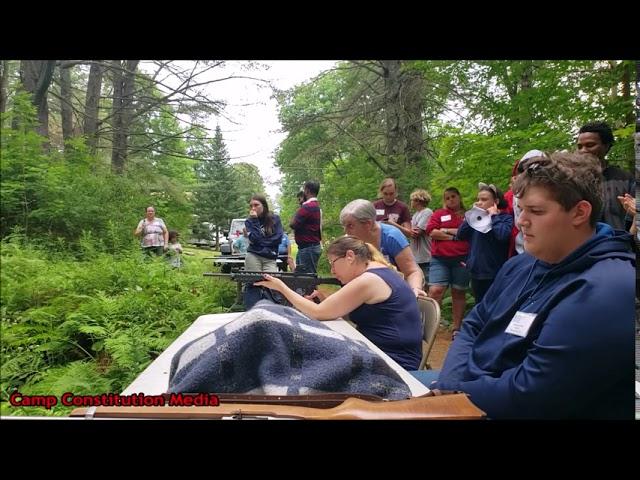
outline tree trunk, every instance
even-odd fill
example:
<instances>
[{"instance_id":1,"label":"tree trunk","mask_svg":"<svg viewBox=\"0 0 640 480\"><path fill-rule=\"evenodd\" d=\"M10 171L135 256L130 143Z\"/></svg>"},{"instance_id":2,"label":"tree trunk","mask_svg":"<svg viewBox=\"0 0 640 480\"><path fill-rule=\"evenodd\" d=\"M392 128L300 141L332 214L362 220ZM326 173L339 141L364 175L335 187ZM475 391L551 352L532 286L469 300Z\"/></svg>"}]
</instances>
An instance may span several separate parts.
<instances>
[{"instance_id":1,"label":"tree trunk","mask_svg":"<svg viewBox=\"0 0 640 480\"><path fill-rule=\"evenodd\" d=\"M406 142L405 153L407 165L418 163L422 159L424 152L423 127L422 114L424 106L424 99L423 90L424 78L421 73L413 71L409 71L404 74L403 100L403 104L405 116L405 123L404 134Z\"/></svg>"},{"instance_id":2,"label":"tree trunk","mask_svg":"<svg viewBox=\"0 0 640 480\"><path fill-rule=\"evenodd\" d=\"M7 96L7 88L9 72L9 60L1 60L0 63L0 115L6 112L8 94ZM2 122L2 117L0 117L0 122ZM2 123L0 123L0 128L2 127Z\"/></svg>"},{"instance_id":3,"label":"tree trunk","mask_svg":"<svg viewBox=\"0 0 640 480\"><path fill-rule=\"evenodd\" d=\"M623 70L621 84L622 82L622 94L625 104L630 106L625 115L625 125L630 125L634 123L636 119L632 105L631 96L631 89L633 62L629 61L625 61L623 65Z\"/></svg>"},{"instance_id":4,"label":"tree trunk","mask_svg":"<svg viewBox=\"0 0 640 480\"><path fill-rule=\"evenodd\" d=\"M1 60L0 63L0 113L6 113L7 97L7 88L9 72L8 73L9 66L9 62L6 60Z\"/></svg>"},{"instance_id":5,"label":"tree trunk","mask_svg":"<svg viewBox=\"0 0 640 480\"><path fill-rule=\"evenodd\" d=\"M611 86L609 94L610 100L613 104L616 101L617 97L617 91L618 83L614 81L613 81L611 85ZM617 63L614 61L608 61L609 67L610 72L615 72L615 71L617 67Z\"/></svg>"},{"instance_id":6,"label":"tree trunk","mask_svg":"<svg viewBox=\"0 0 640 480\"><path fill-rule=\"evenodd\" d=\"M401 126L402 122L402 115L400 97L401 86L400 71L400 61L395 60L393 61L382 61L384 84L384 107L385 111L386 145L385 153L387 157L387 169L388 175L395 178L399 175L401 168L402 160L400 156L404 149L403 146Z\"/></svg>"},{"instance_id":7,"label":"tree trunk","mask_svg":"<svg viewBox=\"0 0 640 480\"><path fill-rule=\"evenodd\" d=\"M423 77L421 73L409 70L403 71L401 61L383 61L385 98L384 102L386 135L387 140L386 149L388 174L396 179L406 166L419 162L423 155L423 127L422 122L423 100Z\"/></svg>"},{"instance_id":8,"label":"tree trunk","mask_svg":"<svg viewBox=\"0 0 640 480\"><path fill-rule=\"evenodd\" d=\"M519 94L521 97L525 97L531 94L533 71L533 62L526 62L529 64L525 65L519 80ZM526 129L531 125L532 117L530 107L530 102L521 98L519 102L518 113L518 125L520 129Z\"/></svg>"},{"instance_id":9,"label":"tree trunk","mask_svg":"<svg viewBox=\"0 0 640 480\"><path fill-rule=\"evenodd\" d=\"M97 146L98 111L101 93L103 73L104 69L102 65L94 63L90 67L85 106L85 116L84 120L83 133L86 139L86 143L92 153L95 153Z\"/></svg>"},{"instance_id":10,"label":"tree trunk","mask_svg":"<svg viewBox=\"0 0 640 480\"><path fill-rule=\"evenodd\" d=\"M135 72L139 60L127 60L124 65L119 61L113 61L113 120L113 124L112 169L115 173L120 174L124 172L127 155L127 143L132 115L133 94L135 85Z\"/></svg>"},{"instance_id":11,"label":"tree trunk","mask_svg":"<svg viewBox=\"0 0 640 480\"><path fill-rule=\"evenodd\" d=\"M71 97L71 76L70 72L71 68L60 67L60 84L61 106L61 111L62 131L64 147L66 150L66 142L73 137L73 115Z\"/></svg>"},{"instance_id":12,"label":"tree trunk","mask_svg":"<svg viewBox=\"0 0 640 480\"><path fill-rule=\"evenodd\" d=\"M23 85L26 91L32 94L32 103L37 107L39 124L37 132L48 139L48 108L47 95L48 89L51 83L56 62L55 60L49 60L45 61L39 60L22 60L20 63L20 77Z\"/></svg>"}]
</instances>

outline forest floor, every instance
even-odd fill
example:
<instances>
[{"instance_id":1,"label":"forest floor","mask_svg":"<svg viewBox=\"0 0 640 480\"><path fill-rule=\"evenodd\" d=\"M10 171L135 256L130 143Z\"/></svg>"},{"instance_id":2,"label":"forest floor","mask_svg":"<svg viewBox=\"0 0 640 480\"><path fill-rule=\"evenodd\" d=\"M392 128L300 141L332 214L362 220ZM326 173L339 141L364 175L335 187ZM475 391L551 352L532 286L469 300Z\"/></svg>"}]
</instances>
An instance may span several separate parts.
<instances>
[{"instance_id":1,"label":"forest floor","mask_svg":"<svg viewBox=\"0 0 640 480\"><path fill-rule=\"evenodd\" d=\"M439 325L435 341L429 356L429 363L432 369L437 370L441 369L451 342L452 333L449 328L442 325Z\"/></svg>"}]
</instances>

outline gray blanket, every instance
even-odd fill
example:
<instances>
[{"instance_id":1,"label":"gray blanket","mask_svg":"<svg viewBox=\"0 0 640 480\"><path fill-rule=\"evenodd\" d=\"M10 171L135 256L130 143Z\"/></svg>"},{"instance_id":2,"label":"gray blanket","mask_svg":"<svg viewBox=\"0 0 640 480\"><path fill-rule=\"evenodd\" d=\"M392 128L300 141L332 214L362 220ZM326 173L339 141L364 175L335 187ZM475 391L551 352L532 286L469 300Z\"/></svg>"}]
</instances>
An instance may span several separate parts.
<instances>
[{"instance_id":1,"label":"gray blanket","mask_svg":"<svg viewBox=\"0 0 640 480\"><path fill-rule=\"evenodd\" d=\"M302 395L318 393L347 393L374 394L386 399L403 399L411 396L410 389L393 369L363 342L348 338L317 321L310 319L294 309L263 300L237 319L183 346L172 359L168 392L199 393L197 392L280 395Z\"/></svg>"}]
</instances>

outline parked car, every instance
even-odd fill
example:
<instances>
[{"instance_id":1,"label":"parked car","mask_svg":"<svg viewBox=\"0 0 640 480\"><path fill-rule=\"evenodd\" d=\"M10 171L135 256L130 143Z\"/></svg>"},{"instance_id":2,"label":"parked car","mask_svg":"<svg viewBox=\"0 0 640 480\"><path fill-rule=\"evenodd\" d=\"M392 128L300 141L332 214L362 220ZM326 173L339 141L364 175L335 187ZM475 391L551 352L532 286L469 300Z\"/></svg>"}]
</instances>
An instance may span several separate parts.
<instances>
[{"instance_id":1,"label":"parked car","mask_svg":"<svg viewBox=\"0 0 640 480\"><path fill-rule=\"evenodd\" d=\"M223 232L219 232L218 238L216 241L216 226L208 222L204 222L193 228L193 233L191 237L186 243L200 247L205 247L214 248L218 245L228 241Z\"/></svg>"},{"instance_id":2,"label":"parked car","mask_svg":"<svg viewBox=\"0 0 640 480\"><path fill-rule=\"evenodd\" d=\"M245 218L236 218L231 221L230 225L229 230L223 230L223 234L224 234L226 238L226 242L220 242L220 251L222 255L229 255L234 254L232 247L233 243L237 238L243 234L243 230L245 227Z\"/></svg>"}]
</instances>

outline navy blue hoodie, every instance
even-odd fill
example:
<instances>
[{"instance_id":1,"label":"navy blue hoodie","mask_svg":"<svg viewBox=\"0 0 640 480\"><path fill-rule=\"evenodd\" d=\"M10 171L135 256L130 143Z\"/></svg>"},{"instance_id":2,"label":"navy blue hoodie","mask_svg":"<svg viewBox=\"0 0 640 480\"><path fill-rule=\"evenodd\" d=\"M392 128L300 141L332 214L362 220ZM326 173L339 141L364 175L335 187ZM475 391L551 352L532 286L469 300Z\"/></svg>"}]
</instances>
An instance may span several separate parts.
<instances>
[{"instance_id":1,"label":"navy blue hoodie","mask_svg":"<svg viewBox=\"0 0 640 480\"><path fill-rule=\"evenodd\" d=\"M471 401L493 418L634 418L634 328L635 254L631 253L631 237L627 232L614 231L606 224L598 223L596 233L586 242L555 266L539 260L526 253L513 257L503 266L485 297L464 320L461 331L451 346L438 380L431 388L462 391L470 395ZM524 337L505 332L517 311L536 313L535 319Z\"/></svg>"},{"instance_id":2,"label":"navy blue hoodie","mask_svg":"<svg viewBox=\"0 0 640 480\"><path fill-rule=\"evenodd\" d=\"M265 231L263 221L258 217L250 217L245 220L245 225L248 233L249 245L246 251L262 257L275 260L278 255L279 245L282 239L283 229L280 218L277 214L272 214L274 223L272 235L268 235Z\"/></svg>"},{"instance_id":3,"label":"navy blue hoodie","mask_svg":"<svg viewBox=\"0 0 640 480\"><path fill-rule=\"evenodd\" d=\"M489 280L494 278L501 267L508 260L509 243L513 226L513 215L505 212L491 216L492 230L486 233L482 233L472 228L465 220L458 229L456 238L469 241L470 248L466 264L472 278L476 279Z\"/></svg>"}]
</instances>

